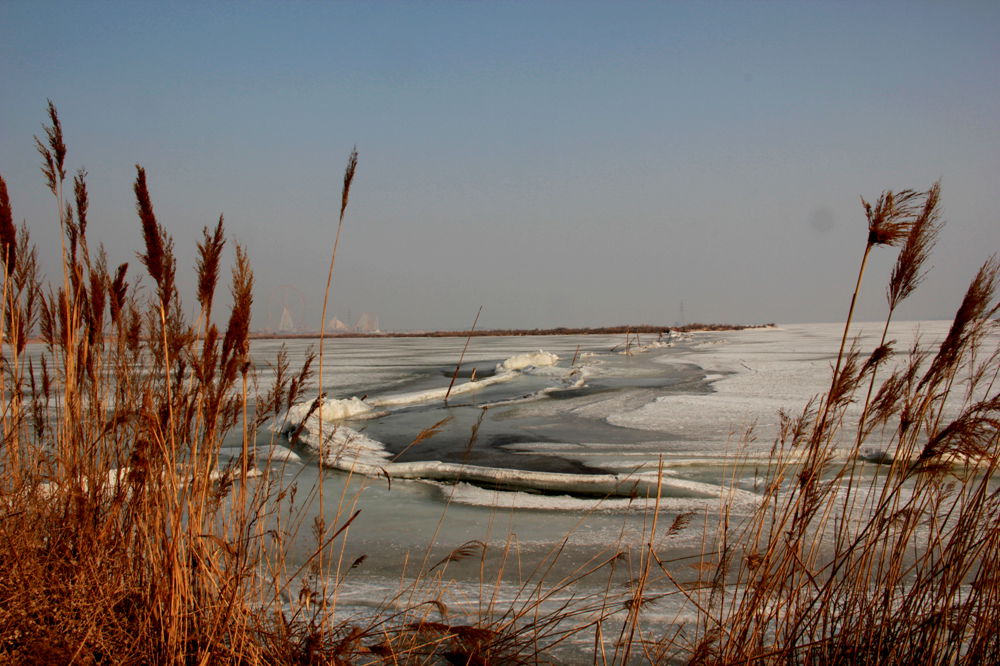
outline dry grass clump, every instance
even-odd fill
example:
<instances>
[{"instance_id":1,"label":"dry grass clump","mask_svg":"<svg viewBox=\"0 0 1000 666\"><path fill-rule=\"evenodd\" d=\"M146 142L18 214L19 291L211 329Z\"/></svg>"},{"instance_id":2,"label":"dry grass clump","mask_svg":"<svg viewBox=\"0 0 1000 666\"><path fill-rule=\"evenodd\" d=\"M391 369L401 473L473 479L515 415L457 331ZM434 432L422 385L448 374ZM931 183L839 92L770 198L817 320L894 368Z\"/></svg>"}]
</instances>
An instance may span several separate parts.
<instances>
[{"instance_id":1,"label":"dry grass clump","mask_svg":"<svg viewBox=\"0 0 1000 666\"><path fill-rule=\"evenodd\" d=\"M923 275L923 265L938 230L940 188L937 183L925 192L884 193L875 206L865 204L870 229L860 273L871 249L878 245L902 245L887 291L888 312L881 342L869 352L843 344L834 367L830 390L798 415L783 414L759 511L746 525L721 534L715 587L694 599L702 610L698 637L688 658L695 663L997 663L1000 659L1000 525L996 518L1000 513L1000 396L996 382L1000 369L1000 349L995 345L999 262L992 257L976 273L946 337L934 351L918 344L892 366L879 386L875 378L895 353L893 341L886 341L889 322L899 303L911 293ZM864 406L855 432L842 432L847 406L855 402ZM852 299L843 339L848 339L857 288ZM869 447L877 450L868 463L861 460Z\"/></svg>"},{"instance_id":2,"label":"dry grass clump","mask_svg":"<svg viewBox=\"0 0 1000 666\"><path fill-rule=\"evenodd\" d=\"M198 247L198 322L188 323L176 289L173 242L156 219L145 169L137 166L134 188L144 242L139 258L155 288L149 296L128 275L127 263L110 270L103 249L90 247L87 231L88 195L84 171L73 179L72 201L66 201L66 146L56 109L50 102L44 140L36 139L46 183L53 195L62 235L62 281L44 286L26 226L16 231L6 184L0 177L0 247L3 251L2 344L3 439L0 462L0 658L6 662L161 663L165 662L266 661L262 612L250 603L259 578L260 522L270 491L268 484L248 485L253 424L246 421L250 367L248 337L254 280L245 252L237 246L232 279L233 304L223 332L211 320L225 238L222 219ZM243 428L243 454L235 465L220 465L220 448L225 435L236 427ZM37 331L44 345L28 347L28 338ZM279 386L271 403L282 404L286 391Z\"/></svg>"}]
</instances>

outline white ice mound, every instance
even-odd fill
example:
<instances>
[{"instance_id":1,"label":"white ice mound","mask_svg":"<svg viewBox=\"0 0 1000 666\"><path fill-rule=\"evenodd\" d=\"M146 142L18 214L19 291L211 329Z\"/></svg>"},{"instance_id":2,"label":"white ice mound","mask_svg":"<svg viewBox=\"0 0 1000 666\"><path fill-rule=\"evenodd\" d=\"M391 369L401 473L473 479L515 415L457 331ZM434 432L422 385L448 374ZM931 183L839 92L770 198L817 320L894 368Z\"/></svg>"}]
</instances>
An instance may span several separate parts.
<instances>
[{"instance_id":1,"label":"white ice mound","mask_svg":"<svg viewBox=\"0 0 1000 666\"><path fill-rule=\"evenodd\" d=\"M342 399L333 399L325 400L322 405L322 416L324 421L336 421L351 418L362 418L372 411L372 407L356 397ZM290 408L283 417L284 425L282 429L290 427L297 427L311 410L313 405L311 400L306 402L298 403ZM315 409L312 414L311 418L318 418L319 409Z\"/></svg>"},{"instance_id":2,"label":"white ice mound","mask_svg":"<svg viewBox=\"0 0 1000 666\"><path fill-rule=\"evenodd\" d=\"M497 366L497 372L519 371L531 367L542 367L553 366L558 362L559 358L556 354L541 350L535 352L528 352L515 355L508 358Z\"/></svg>"},{"instance_id":3,"label":"white ice mound","mask_svg":"<svg viewBox=\"0 0 1000 666\"><path fill-rule=\"evenodd\" d=\"M303 428L298 437L309 449L321 456L321 463L326 466L349 471L355 464L367 468L382 466L391 456L382 443L344 425L327 421L324 415L322 443L320 438L318 417L314 414L307 419Z\"/></svg>"},{"instance_id":4,"label":"white ice mound","mask_svg":"<svg viewBox=\"0 0 1000 666\"><path fill-rule=\"evenodd\" d=\"M328 466L346 468L354 464L380 465L390 456L381 443L339 423L339 421L350 418L357 419L369 418L384 413L374 411L371 406L356 397L346 399L333 399L324 401L322 407L322 440L320 424L320 409L313 409L313 402L305 402L294 405L281 417L272 422L270 429L288 436L297 431L297 439L322 457L322 462Z\"/></svg>"},{"instance_id":5,"label":"white ice mound","mask_svg":"<svg viewBox=\"0 0 1000 666\"><path fill-rule=\"evenodd\" d=\"M342 425L332 426L333 431L326 439L323 454L324 464L343 468L358 464L369 466L379 466L389 459L390 455L381 442L373 439L359 432Z\"/></svg>"}]
</instances>

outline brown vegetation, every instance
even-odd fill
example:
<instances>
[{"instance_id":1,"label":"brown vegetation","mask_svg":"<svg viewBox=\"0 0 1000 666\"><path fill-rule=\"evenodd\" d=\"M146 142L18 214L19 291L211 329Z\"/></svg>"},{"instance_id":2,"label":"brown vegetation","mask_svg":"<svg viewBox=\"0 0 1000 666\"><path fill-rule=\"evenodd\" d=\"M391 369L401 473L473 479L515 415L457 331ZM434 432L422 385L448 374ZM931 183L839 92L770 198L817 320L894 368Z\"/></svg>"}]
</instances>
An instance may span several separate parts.
<instances>
[{"instance_id":1,"label":"brown vegetation","mask_svg":"<svg viewBox=\"0 0 1000 666\"><path fill-rule=\"evenodd\" d=\"M6 185L0 185L0 240L3 244L3 366L0 381L4 394L0 537L0 655L7 662L162 663L185 660L266 660L266 645L249 630L256 625L247 594L258 573L261 543L255 512L265 506L266 493L243 484L251 464L247 445L238 464L221 467L218 454L224 434L241 422L246 432L248 337L253 279L246 255L238 246L232 280L233 306L224 333L212 323L211 312L224 238L222 220L199 248L198 299L202 309L197 323L186 322L174 282L173 242L156 220L145 170L137 166L134 188L145 247L139 258L156 288L148 301L127 277L127 263L110 272L102 247L92 248L87 237L87 175L80 171L73 182L74 203L64 201L66 147L56 109L50 104L46 140L36 140L63 236L61 285L42 286L27 226L14 233ZM37 325L45 349L28 349L26 341ZM239 490L239 503L228 500L235 483Z\"/></svg>"},{"instance_id":2,"label":"brown vegetation","mask_svg":"<svg viewBox=\"0 0 1000 666\"><path fill-rule=\"evenodd\" d=\"M993 257L977 272L946 336L934 353L915 345L875 391L875 375L894 353L894 342L883 339L867 356L855 345L840 351L829 390L799 414L783 414L780 434L774 444L760 509L748 524L722 532L717 553L716 585L697 599L702 609L701 636L691 651L691 661L710 663L996 663L1000 658L1000 590L996 573L1000 558L1000 485L996 475L1000 459L1000 396L996 382L1000 368L1000 349L988 347L987 336L996 332L998 263ZM912 292L922 273L924 260L938 230L939 185L923 193L883 194L876 206L865 205L871 227L864 257L877 245L903 245L889 285L887 324L900 301ZM841 433L846 407L866 391L861 418L854 433ZM862 445L868 441L881 447L875 474L861 474ZM856 290L843 335L848 337ZM846 458L840 448L845 440L853 444Z\"/></svg>"},{"instance_id":3,"label":"brown vegetation","mask_svg":"<svg viewBox=\"0 0 1000 666\"><path fill-rule=\"evenodd\" d=\"M873 205L866 204L868 238L830 389L799 414L783 414L757 512L743 525L730 525L723 504L719 530L698 559L699 580L680 581L661 544L691 519L684 513L663 531L654 508L638 551L619 545L552 582L543 582L565 543L558 543L511 605L483 597L477 621L451 621L445 603L401 589L396 605L363 622L335 622L336 595L354 566L342 561L347 528L357 517L356 498L342 497L336 514L313 520L314 551L293 569L283 555L306 515L295 506L295 489L275 475L252 480L254 432L262 420L300 399L311 380L311 357L294 376L282 355L275 362L275 381L248 418L254 374L248 355L253 279L247 254L237 246L231 281L233 304L221 331L213 322L213 305L226 238L222 218L198 245L197 321L186 320L175 284L174 244L155 216L147 173L138 166L134 187L145 250L138 256L154 287L143 293L125 263L111 271L103 251L88 242L86 173L75 175L71 202L65 201L67 151L56 109L50 104L45 140L36 140L63 237L61 281L43 286L27 228L15 229L7 185L0 176L0 250L3 267L0 388L3 399L0 489L0 660L16 663L535 663L566 638L588 636L596 663L684 661L698 663L1000 663L1000 434L1000 352L994 339L999 264L992 258L976 273L945 340L933 351L919 345L899 356L887 334L873 351L847 345L853 308L869 252L881 245L902 246L888 290L888 318L917 285L938 228L939 191L886 193ZM482 579L499 581L504 565L518 557L510 543L499 553L474 540L432 563L426 556L417 579L440 584L448 567L478 560ZM699 618L691 627L649 627L643 609L668 593L686 597ZM603 593L558 601L582 579L607 578ZM242 442L242 454L231 464L221 463L222 439L232 431ZM664 327L548 330L550 334L662 332ZM865 405L856 431L842 432L851 401ZM864 445L883 447L876 468L860 459ZM357 154L346 171L340 216L342 225ZM26 345L35 330L44 343L44 351ZM626 588L612 583L627 572Z\"/></svg>"}]
</instances>

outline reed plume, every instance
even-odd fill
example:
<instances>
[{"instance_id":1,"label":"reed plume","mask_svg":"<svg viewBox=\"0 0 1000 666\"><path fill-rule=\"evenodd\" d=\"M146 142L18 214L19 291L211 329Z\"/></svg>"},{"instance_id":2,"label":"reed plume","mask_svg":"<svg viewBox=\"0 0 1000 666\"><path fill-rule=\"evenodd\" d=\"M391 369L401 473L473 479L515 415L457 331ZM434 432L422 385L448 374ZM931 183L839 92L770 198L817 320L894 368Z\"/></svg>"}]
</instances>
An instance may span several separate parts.
<instances>
[{"instance_id":1,"label":"reed plume","mask_svg":"<svg viewBox=\"0 0 1000 666\"><path fill-rule=\"evenodd\" d=\"M342 192L342 198L339 218L342 222L347 206L351 187L355 174L357 166L358 156L356 145L349 156L347 165L344 174Z\"/></svg>"},{"instance_id":2,"label":"reed plume","mask_svg":"<svg viewBox=\"0 0 1000 666\"><path fill-rule=\"evenodd\" d=\"M13 269L17 264L17 235L13 220L13 213L5 180L0 175L0 250L7 274L13 273Z\"/></svg>"},{"instance_id":3,"label":"reed plume","mask_svg":"<svg viewBox=\"0 0 1000 666\"><path fill-rule=\"evenodd\" d=\"M158 224L149 195L145 169L136 164L137 176L133 187L136 197L136 210L140 218L145 246L145 252L139 255L139 259L155 282L157 286L161 305L164 310L168 310L174 291L174 271L172 255L172 241L165 233L164 229Z\"/></svg>"},{"instance_id":4,"label":"reed plume","mask_svg":"<svg viewBox=\"0 0 1000 666\"><path fill-rule=\"evenodd\" d=\"M224 218L221 214L214 230L210 235L207 227L203 228L203 239L198 244L198 256L196 269L198 277L197 294L197 299L202 308L204 314L206 327L211 323L212 302L218 280L221 255L225 243L224 232Z\"/></svg>"},{"instance_id":5,"label":"reed plume","mask_svg":"<svg viewBox=\"0 0 1000 666\"><path fill-rule=\"evenodd\" d=\"M45 176L47 185L52 194L56 197L60 196L59 189L60 185L65 179L65 161L67 150L63 137L62 129L56 108L52 101L48 99L47 106L47 111L51 125L43 126L47 141L43 143L36 135L35 140L36 148L43 160L42 172Z\"/></svg>"},{"instance_id":6,"label":"reed plume","mask_svg":"<svg viewBox=\"0 0 1000 666\"><path fill-rule=\"evenodd\" d=\"M911 223L891 274L887 291L890 312L894 311L900 302L908 297L916 288L922 280L926 272L924 266L935 244L941 228L939 204L940 200L940 182L936 182L923 194L924 200L922 208Z\"/></svg>"},{"instance_id":7,"label":"reed plume","mask_svg":"<svg viewBox=\"0 0 1000 666\"><path fill-rule=\"evenodd\" d=\"M76 205L76 219L75 232L79 237L79 241L83 254L85 263L89 268L90 264L90 259L89 250L86 237L88 221L89 197L86 181L87 172L83 169L79 169L74 178L74 198Z\"/></svg>"},{"instance_id":8,"label":"reed plume","mask_svg":"<svg viewBox=\"0 0 1000 666\"><path fill-rule=\"evenodd\" d=\"M982 330L982 326L997 315L1000 305L991 302L998 288L1000 272L1000 260L994 255L983 264L970 284L954 317L948 333L941 345L928 370L920 382L918 388L928 385L934 386L945 380L951 375L963 353Z\"/></svg>"},{"instance_id":9,"label":"reed plume","mask_svg":"<svg viewBox=\"0 0 1000 666\"><path fill-rule=\"evenodd\" d=\"M248 362L249 344L249 329L250 325L254 278L246 252L241 246L236 245L236 264L233 269L232 280L232 296L233 304L223 342L222 353L224 372L223 377L227 383L235 378L237 373L244 373Z\"/></svg>"},{"instance_id":10,"label":"reed plume","mask_svg":"<svg viewBox=\"0 0 1000 666\"><path fill-rule=\"evenodd\" d=\"M116 323L120 323L122 310L125 305L128 288L128 284L125 279L128 267L128 262L121 264L116 270L114 279L111 280L108 292L109 298L109 308L112 321Z\"/></svg>"},{"instance_id":11,"label":"reed plume","mask_svg":"<svg viewBox=\"0 0 1000 666\"><path fill-rule=\"evenodd\" d=\"M868 221L868 245L879 245L898 246L907 238L912 221L913 214L920 194L916 191L907 189L899 192L888 190L883 192L873 205L862 197L861 201Z\"/></svg>"}]
</instances>

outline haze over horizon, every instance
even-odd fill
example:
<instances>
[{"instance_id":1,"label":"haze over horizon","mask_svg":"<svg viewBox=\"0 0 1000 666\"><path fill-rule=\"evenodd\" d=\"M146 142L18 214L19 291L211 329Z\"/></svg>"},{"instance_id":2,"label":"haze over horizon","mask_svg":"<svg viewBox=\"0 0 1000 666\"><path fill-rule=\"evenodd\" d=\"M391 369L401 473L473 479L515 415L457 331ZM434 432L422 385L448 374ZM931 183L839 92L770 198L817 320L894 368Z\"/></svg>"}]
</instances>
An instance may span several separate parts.
<instances>
[{"instance_id":1,"label":"haze over horizon","mask_svg":"<svg viewBox=\"0 0 1000 666\"><path fill-rule=\"evenodd\" d=\"M351 323L365 311L376 314L383 330L467 328L482 304L479 329L674 323L684 321L747 323L837 321L844 317L867 232L859 195L873 201L883 189L924 188L941 179L944 227L925 284L900 309L897 319L950 318L978 265L1000 249L997 196L1000 167L1000 3L797 3L444 3L41 3L7 0L0 8L0 173L8 183L16 222L27 221L50 276L59 246L56 208L44 184L32 136L41 135L47 97L58 106L69 150L67 165L89 171L91 240L104 242L111 265L129 261L130 282L142 271L135 254L143 241L132 194L136 162L146 168L157 217L175 239L183 297L193 305L191 267L200 230L224 213L230 240L246 245L257 280L254 328L276 328L285 304L317 330L346 157L356 144L360 158L337 259L330 315ZM878 248L859 305L858 319L877 319L885 313L884 282L896 251Z\"/></svg>"}]
</instances>

